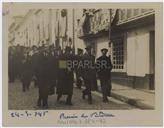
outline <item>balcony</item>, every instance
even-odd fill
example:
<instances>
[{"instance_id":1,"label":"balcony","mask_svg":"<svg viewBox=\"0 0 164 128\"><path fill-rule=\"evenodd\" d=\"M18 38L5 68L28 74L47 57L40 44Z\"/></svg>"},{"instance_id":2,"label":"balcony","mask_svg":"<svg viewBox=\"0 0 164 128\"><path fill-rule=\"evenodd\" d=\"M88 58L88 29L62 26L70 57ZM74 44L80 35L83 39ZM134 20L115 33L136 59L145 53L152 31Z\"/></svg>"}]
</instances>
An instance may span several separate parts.
<instances>
[{"instance_id":1,"label":"balcony","mask_svg":"<svg viewBox=\"0 0 164 128\"><path fill-rule=\"evenodd\" d=\"M128 22L136 20L153 14L156 12L152 9L120 9L118 15L118 21L117 25L123 24Z\"/></svg>"},{"instance_id":2,"label":"balcony","mask_svg":"<svg viewBox=\"0 0 164 128\"><path fill-rule=\"evenodd\" d=\"M119 13L116 13L116 9L113 9L112 8L111 13L109 9L100 9L94 13L93 16L87 17L85 17L85 20L80 22L79 24L77 36L80 38L91 37L98 35L100 35L101 32L107 32L109 28L109 24L110 20L112 23L113 25L113 20L116 19L114 22L116 28L120 25L122 25L128 28L130 25L134 26L134 24L138 25L143 23L143 22L147 23L153 21L154 16L155 12L153 9L117 9L118 10L117 12ZM141 20L140 21L140 22L137 21ZM110 19L111 16L111 20ZM145 19L146 17L146 21Z\"/></svg>"},{"instance_id":3,"label":"balcony","mask_svg":"<svg viewBox=\"0 0 164 128\"><path fill-rule=\"evenodd\" d=\"M85 18L83 17L85 19L84 21L80 21L78 28L78 32L77 35L79 38L83 38L83 37L95 35L102 31L105 31L103 30L107 31L109 26L110 18L110 10L108 9L99 9L95 11L92 16L86 16Z\"/></svg>"}]
</instances>

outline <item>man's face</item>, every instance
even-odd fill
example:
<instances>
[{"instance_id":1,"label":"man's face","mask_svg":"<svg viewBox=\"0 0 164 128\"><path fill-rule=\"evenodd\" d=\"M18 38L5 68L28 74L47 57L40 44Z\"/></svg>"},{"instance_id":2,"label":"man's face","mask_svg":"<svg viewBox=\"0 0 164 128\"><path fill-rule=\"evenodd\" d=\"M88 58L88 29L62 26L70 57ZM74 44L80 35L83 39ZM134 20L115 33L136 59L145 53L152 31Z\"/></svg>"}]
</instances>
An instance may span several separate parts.
<instances>
[{"instance_id":1,"label":"man's face","mask_svg":"<svg viewBox=\"0 0 164 128\"><path fill-rule=\"evenodd\" d=\"M87 49L87 53L90 54L91 54L91 49Z\"/></svg>"},{"instance_id":2,"label":"man's face","mask_svg":"<svg viewBox=\"0 0 164 128\"><path fill-rule=\"evenodd\" d=\"M71 54L71 51L67 50L64 52L67 54Z\"/></svg>"},{"instance_id":3,"label":"man's face","mask_svg":"<svg viewBox=\"0 0 164 128\"><path fill-rule=\"evenodd\" d=\"M82 51L78 51L78 55L81 55L82 53Z\"/></svg>"},{"instance_id":4,"label":"man's face","mask_svg":"<svg viewBox=\"0 0 164 128\"><path fill-rule=\"evenodd\" d=\"M107 53L107 51L103 50L102 53L102 55L106 55Z\"/></svg>"},{"instance_id":5,"label":"man's face","mask_svg":"<svg viewBox=\"0 0 164 128\"><path fill-rule=\"evenodd\" d=\"M37 47L35 47L34 46L33 51L37 51Z\"/></svg>"}]
</instances>

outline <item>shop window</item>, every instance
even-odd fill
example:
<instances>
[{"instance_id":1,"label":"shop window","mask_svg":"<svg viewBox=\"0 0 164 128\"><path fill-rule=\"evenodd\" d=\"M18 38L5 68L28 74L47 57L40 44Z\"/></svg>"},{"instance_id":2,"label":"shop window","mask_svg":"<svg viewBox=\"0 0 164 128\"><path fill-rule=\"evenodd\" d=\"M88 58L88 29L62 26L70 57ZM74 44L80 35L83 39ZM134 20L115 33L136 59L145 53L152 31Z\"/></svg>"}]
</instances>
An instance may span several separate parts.
<instances>
[{"instance_id":1,"label":"shop window","mask_svg":"<svg viewBox=\"0 0 164 128\"><path fill-rule=\"evenodd\" d=\"M123 69L124 67L124 53L123 48L124 50L123 45L124 47L123 40L120 39L118 40L113 41L112 55L113 67L115 69Z\"/></svg>"}]
</instances>

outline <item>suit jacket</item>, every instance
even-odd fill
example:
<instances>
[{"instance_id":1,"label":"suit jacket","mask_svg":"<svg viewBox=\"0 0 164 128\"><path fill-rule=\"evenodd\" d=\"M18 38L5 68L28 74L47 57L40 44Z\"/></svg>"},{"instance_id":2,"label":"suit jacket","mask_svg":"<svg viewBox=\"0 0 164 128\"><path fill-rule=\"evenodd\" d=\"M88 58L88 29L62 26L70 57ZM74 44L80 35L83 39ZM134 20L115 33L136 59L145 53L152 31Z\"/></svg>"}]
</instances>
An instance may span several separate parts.
<instances>
[{"instance_id":1,"label":"suit jacket","mask_svg":"<svg viewBox=\"0 0 164 128\"><path fill-rule=\"evenodd\" d=\"M103 78L111 79L110 78L110 76L112 68L113 67L111 61L110 57L104 56L100 56L96 61L96 67L97 73L100 79Z\"/></svg>"}]
</instances>

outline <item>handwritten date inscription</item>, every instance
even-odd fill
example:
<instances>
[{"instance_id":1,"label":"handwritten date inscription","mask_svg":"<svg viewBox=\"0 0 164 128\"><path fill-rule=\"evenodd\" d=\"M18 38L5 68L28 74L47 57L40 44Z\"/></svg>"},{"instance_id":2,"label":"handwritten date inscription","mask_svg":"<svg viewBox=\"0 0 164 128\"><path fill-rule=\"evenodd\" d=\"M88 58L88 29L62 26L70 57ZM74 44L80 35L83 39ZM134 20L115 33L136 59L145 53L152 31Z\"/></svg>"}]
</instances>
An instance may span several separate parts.
<instances>
[{"instance_id":1,"label":"handwritten date inscription","mask_svg":"<svg viewBox=\"0 0 164 128\"><path fill-rule=\"evenodd\" d=\"M12 112L10 113L11 117L15 117L19 118L24 117L43 117L47 115L48 113L48 111L24 111L18 112L20 111L14 111L16 112Z\"/></svg>"}]
</instances>

